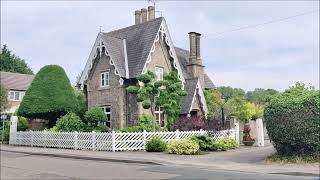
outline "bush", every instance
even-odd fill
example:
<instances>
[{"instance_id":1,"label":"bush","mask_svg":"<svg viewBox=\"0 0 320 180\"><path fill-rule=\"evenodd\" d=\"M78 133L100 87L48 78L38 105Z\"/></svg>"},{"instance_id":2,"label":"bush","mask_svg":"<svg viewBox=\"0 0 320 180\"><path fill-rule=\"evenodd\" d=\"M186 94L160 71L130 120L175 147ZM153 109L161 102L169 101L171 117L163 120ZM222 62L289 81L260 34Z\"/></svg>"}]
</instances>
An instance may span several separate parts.
<instances>
[{"instance_id":1,"label":"bush","mask_svg":"<svg viewBox=\"0 0 320 180\"><path fill-rule=\"evenodd\" d=\"M194 116L190 117L182 116L177 120L175 124L174 129L178 129L182 131L195 130L205 129L205 121L203 117Z\"/></svg>"},{"instance_id":2,"label":"bush","mask_svg":"<svg viewBox=\"0 0 320 180\"><path fill-rule=\"evenodd\" d=\"M169 143L167 149L168 149L168 153L183 155L191 155L196 154L199 150L199 146L196 142L189 139L183 139L181 140L174 140Z\"/></svg>"},{"instance_id":3,"label":"bush","mask_svg":"<svg viewBox=\"0 0 320 180\"><path fill-rule=\"evenodd\" d=\"M58 119L56 126L59 131L70 132L77 131L81 131L85 125L80 119L81 118L74 113L69 113L65 115Z\"/></svg>"},{"instance_id":4,"label":"bush","mask_svg":"<svg viewBox=\"0 0 320 180\"><path fill-rule=\"evenodd\" d=\"M86 112L84 116L85 122L89 123L91 126L96 127L97 127L99 121L100 122L106 122L107 118L107 116L104 111L101 108L97 107L93 107L95 108L91 108L90 110Z\"/></svg>"},{"instance_id":5,"label":"bush","mask_svg":"<svg viewBox=\"0 0 320 180\"><path fill-rule=\"evenodd\" d=\"M220 142L223 143L227 149L234 149L240 146L239 145L234 139L232 139L227 137L225 138L224 138L218 142Z\"/></svg>"},{"instance_id":6,"label":"bush","mask_svg":"<svg viewBox=\"0 0 320 180\"><path fill-rule=\"evenodd\" d=\"M59 117L68 113L69 112L77 112L78 108L78 103L74 91L66 74L64 70L60 66L54 65L47 65L40 69L34 78L31 85L28 89L18 110L18 116L21 116L29 118L49 119L49 127L52 127L56 121Z\"/></svg>"},{"instance_id":7,"label":"bush","mask_svg":"<svg viewBox=\"0 0 320 180\"><path fill-rule=\"evenodd\" d=\"M28 129L29 127L29 123L27 118L19 116L18 118L17 127L17 131L24 131Z\"/></svg>"},{"instance_id":8,"label":"bush","mask_svg":"<svg viewBox=\"0 0 320 180\"><path fill-rule=\"evenodd\" d=\"M199 136L194 136L190 139L198 143L199 145L200 150L203 151L212 151L216 149L212 149L212 145L214 142L214 140L208 136L206 135L197 135Z\"/></svg>"},{"instance_id":9,"label":"bush","mask_svg":"<svg viewBox=\"0 0 320 180\"><path fill-rule=\"evenodd\" d=\"M147 152L162 152L166 150L167 146L167 144L162 140L158 137L154 137L152 138L148 141L147 142L145 147Z\"/></svg>"},{"instance_id":10,"label":"bush","mask_svg":"<svg viewBox=\"0 0 320 180\"><path fill-rule=\"evenodd\" d=\"M143 113L139 118L136 126L127 127L127 128L120 129L121 132L143 132L145 129L148 132L152 132L153 130L152 125L153 117L150 115ZM156 126L155 129L158 130L160 129L160 127L156 122Z\"/></svg>"},{"instance_id":11,"label":"bush","mask_svg":"<svg viewBox=\"0 0 320 180\"><path fill-rule=\"evenodd\" d=\"M49 132L59 132L59 128L56 126L51 127L53 128L48 129Z\"/></svg>"},{"instance_id":12,"label":"bush","mask_svg":"<svg viewBox=\"0 0 320 180\"><path fill-rule=\"evenodd\" d=\"M240 146L239 145L235 140L234 140L230 138L223 138L222 140L216 141L209 137L205 135L202 135L198 136L194 136L190 139L198 143L201 151L225 151L229 149L234 149Z\"/></svg>"},{"instance_id":13,"label":"bush","mask_svg":"<svg viewBox=\"0 0 320 180\"><path fill-rule=\"evenodd\" d=\"M267 130L270 138L279 155L286 156L295 155L300 156L304 155L309 156L316 156L320 149L320 141L319 137L320 127L320 92L306 88L302 84L298 84L283 93L277 94L271 97L265 108L265 117Z\"/></svg>"}]
</instances>

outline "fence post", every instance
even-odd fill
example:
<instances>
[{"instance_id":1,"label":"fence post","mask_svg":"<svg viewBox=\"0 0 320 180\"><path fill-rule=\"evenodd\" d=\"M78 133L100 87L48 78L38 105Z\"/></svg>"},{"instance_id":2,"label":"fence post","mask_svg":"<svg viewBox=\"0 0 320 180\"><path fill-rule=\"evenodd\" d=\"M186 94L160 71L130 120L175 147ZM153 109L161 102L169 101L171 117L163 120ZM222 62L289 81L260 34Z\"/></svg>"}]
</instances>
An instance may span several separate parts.
<instances>
[{"instance_id":1,"label":"fence post","mask_svg":"<svg viewBox=\"0 0 320 180\"><path fill-rule=\"evenodd\" d=\"M112 151L115 152L115 133L113 129L112 134Z\"/></svg>"},{"instance_id":2,"label":"fence post","mask_svg":"<svg viewBox=\"0 0 320 180\"><path fill-rule=\"evenodd\" d=\"M74 149L77 150L78 148L78 133L76 130L74 133Z\"/></svg>"},{"instance_id":3,"label":"fence post","mask_svg":"<svg viewBox=\"0 0 320 180\"><path fill-rule=\"evenodd\" d=\"M234 131L235 137L236 142L240 144L240 134L239 123L235 123L234 127Z\"/></svg>"},{"instance_id":4,"label":"fence post","mask_svg":"<svg viewBox=\"0 0 320 180\"><path fill-rule=\"evenodd\" d=\"M201 135L205 135L205 131L201 129L200 128L200 133Z\"/></svg>"},{"instance_id":5,"label":"fence post","mask_svg":"<svg viewBox=\"0 0 320 180\"><path fill-rule=\"evenodd\" d=\"M33 147L34 139L34 135L33 131L29 130L31 131L29 131L31 135L31 147Z\"/></svg>"},{"instance_id":6,"label":"fence post","mask_svg":"<svg viewBox=\"0 0 320 180\"><path fill-rule=\"evenodd\" d=\"M94 131L92 131L92 150L95 151L96 137L96 132Z\"/></svg>"},{"instance_id":7,"label":"fence post","mask_svg":"<svg viewBox=\"0 0 320 180\"><path fill-rule=\"evenodd\" d=\"M179 138L180 134L180 133L178 129L175 131L175 135L176 139L180 139L180 136Z\"/></svg>"},{"instance_id":8,"label":"fence post","mask_svg":"<svg viewBox=\"0 0 320 180\"><path fill-rule=\"evenodd\" d=\"M45 129L44 134L44 141L43 146L46 147L47 147L46 142L47 144L47 131Z\"/></svg>"},{"instance_id":9,"label":"fence post","mask_svg":"<svg viewBox=\"0 0 320 180\"><path fill-rule=\"evenodd\" d=\"M264 132L263 123L262 119L257 119L256 122L257 132L258 146L264 146Z\"/></svg>"},{"instance_id":10,"label":"fence post","mask_svg":"<svg viewBox=\"0 0 320 180\"><path fill-rule=\"evenodd\" d=\"M146 143L146 130L144 130L143 133L143 145L144 145L143 149L145 149Z\"/></svg>"}]
</instances>

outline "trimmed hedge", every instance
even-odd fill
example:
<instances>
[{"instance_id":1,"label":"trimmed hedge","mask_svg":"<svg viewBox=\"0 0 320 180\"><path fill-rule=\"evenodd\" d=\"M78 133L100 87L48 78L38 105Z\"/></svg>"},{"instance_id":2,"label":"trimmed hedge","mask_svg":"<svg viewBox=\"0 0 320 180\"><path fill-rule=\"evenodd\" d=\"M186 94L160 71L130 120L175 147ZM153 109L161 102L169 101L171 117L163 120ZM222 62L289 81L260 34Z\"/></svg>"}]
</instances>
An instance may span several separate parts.
<instances>
[{"instance_id":1,"label":"trimmed hedge","mask_svg":"<svg viewBox=\"0 0 320 180\"><path fill-rule=\"evenodd\" d=\"M305 89L304 87L295 87L297 88L292 88L283 93L278 94L271 97L265 108L265 113L266 125L270 139L271 139L279 155L315 155L315 157L320 150L320 141L319 137L320 127L320 96L319 91Z\"/></svg>"},{"instance_id":2,"label":"trimmed hedge","mask_svg":"<svg viewBox=\"0 0 320 180\"><path fill-rule=\"evenodd\" d=\"M147 152L162 152L166 150L167 146L167 144L160 138L156 136L157 137L154 137L147 141L146 146L146 148L145 146Z\"/></svg>"},{"instance_id":3,"label":"trimmed hedge","mask_svg":"<svg viewBox=\"0 0 320 180\"><path fill-rule=\"evenodd\" d=\"M18 116L21 116L29 118L49 119L49 126L52 127L57 118L70 112L77 112L79 107L74 91L66 74L64 70L60 66L54 65L47 65L40 69L40 70L36 75L31 85L28 89L18 110Z\"/></svg>"},{"instance_id":4,"label":"trimmed hedge","mask_svg":"<svg viewBox=\"0 0 320 180\"><path fill-rule=\"evenodd\" d=\"M195 154L199 151L199 147L198 143L189 139L183 139L181 140L172 140L168 145L167 150L168 148L168 153L182 155L191 155Z\"/></svg>"}]
</instances>

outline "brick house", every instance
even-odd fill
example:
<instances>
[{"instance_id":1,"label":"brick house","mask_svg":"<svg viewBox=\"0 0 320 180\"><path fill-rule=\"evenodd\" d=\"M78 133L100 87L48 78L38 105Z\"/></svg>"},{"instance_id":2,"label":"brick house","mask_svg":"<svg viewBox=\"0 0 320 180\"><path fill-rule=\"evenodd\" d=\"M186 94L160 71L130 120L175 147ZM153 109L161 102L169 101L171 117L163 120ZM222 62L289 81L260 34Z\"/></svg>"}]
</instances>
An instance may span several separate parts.
<instances>
[{"instance_id":1,"label":"brick house","mask_svg":"<svg viewBox=\"0 0 320 180\"><path fill-rule=\"evenodd\" d=\"M190 51L175 47L171 39L169 31L164 17L155 18L155 10L153 6L149 6L148 9L144 8L140 10L135 11L135 24L131 26L105 33L101 32L98 34L82 74L78 83L86 96L89 108L98 106L104 110L108 117L110 127L115 128L121 128L134 125L141 114L151 112L148 110L143 109L141 103L137 103L135 95L128 93L125 88L131 85L136 85L139 83L136 78L140 74L144 73L148 70L155 72L158 80L162 79L164 74L175 68L187 94L183 99L181 103L181 116L207 116L207 107L204 95L203 90L214 88L214 84L205 72L200 55L200 33L194 32L189 32L190 46ZM161 126L166 126L166 116L159 106L156 112L156 119Z\"/></svg>"},{"instance_id":2,"label":"brick house","mask_svg":"<svg viewBox=\"0 0 320 180\"><path fill-rule=\"evenodd\" d=\"M1 70L0 75L0 79L1 85L3 85L4 86L8 93L8 105L7 109L3 112L0 113L12 114L17 110L24 96L26 91L31 84L32 81L34 77L33 75L24 74L7 72L2 72Z\"/></svg>"}]
</instances>

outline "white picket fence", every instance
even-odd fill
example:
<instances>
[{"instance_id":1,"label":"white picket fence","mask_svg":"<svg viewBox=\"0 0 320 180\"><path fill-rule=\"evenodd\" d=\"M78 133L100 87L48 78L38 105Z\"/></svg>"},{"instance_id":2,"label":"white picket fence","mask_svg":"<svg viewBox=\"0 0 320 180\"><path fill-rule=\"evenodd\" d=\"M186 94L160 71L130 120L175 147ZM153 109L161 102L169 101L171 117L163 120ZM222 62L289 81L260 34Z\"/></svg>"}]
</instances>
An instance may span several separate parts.
<instances>
[{"instance_id":1,"label":"white picket fence","mask_svg":"<svg viewBox=\"0 0 320 180\"><path fill-rule=\"evenodd\" d=\"M10 132L10 138L9 143L13 145L35 146L40 147L51 147L55 148L76 149L83 149L105 151L115 151L138 150L144 150L146 141L150 139L155 136L159 137L166 142L169 142L175 139L182 139L191 137L195 135L208 135L214 139L219 140L225 137L236 139L236 133L240 133L231 128L230 130L218 131L206 131L202 130L196 131L178 131L180 130L169 132L146 132L124 133L115 132L113 131L109 133L99 133L93 132L89 133L85 132L58 132L40 131Z\"/></svg>"}]
</instances>

